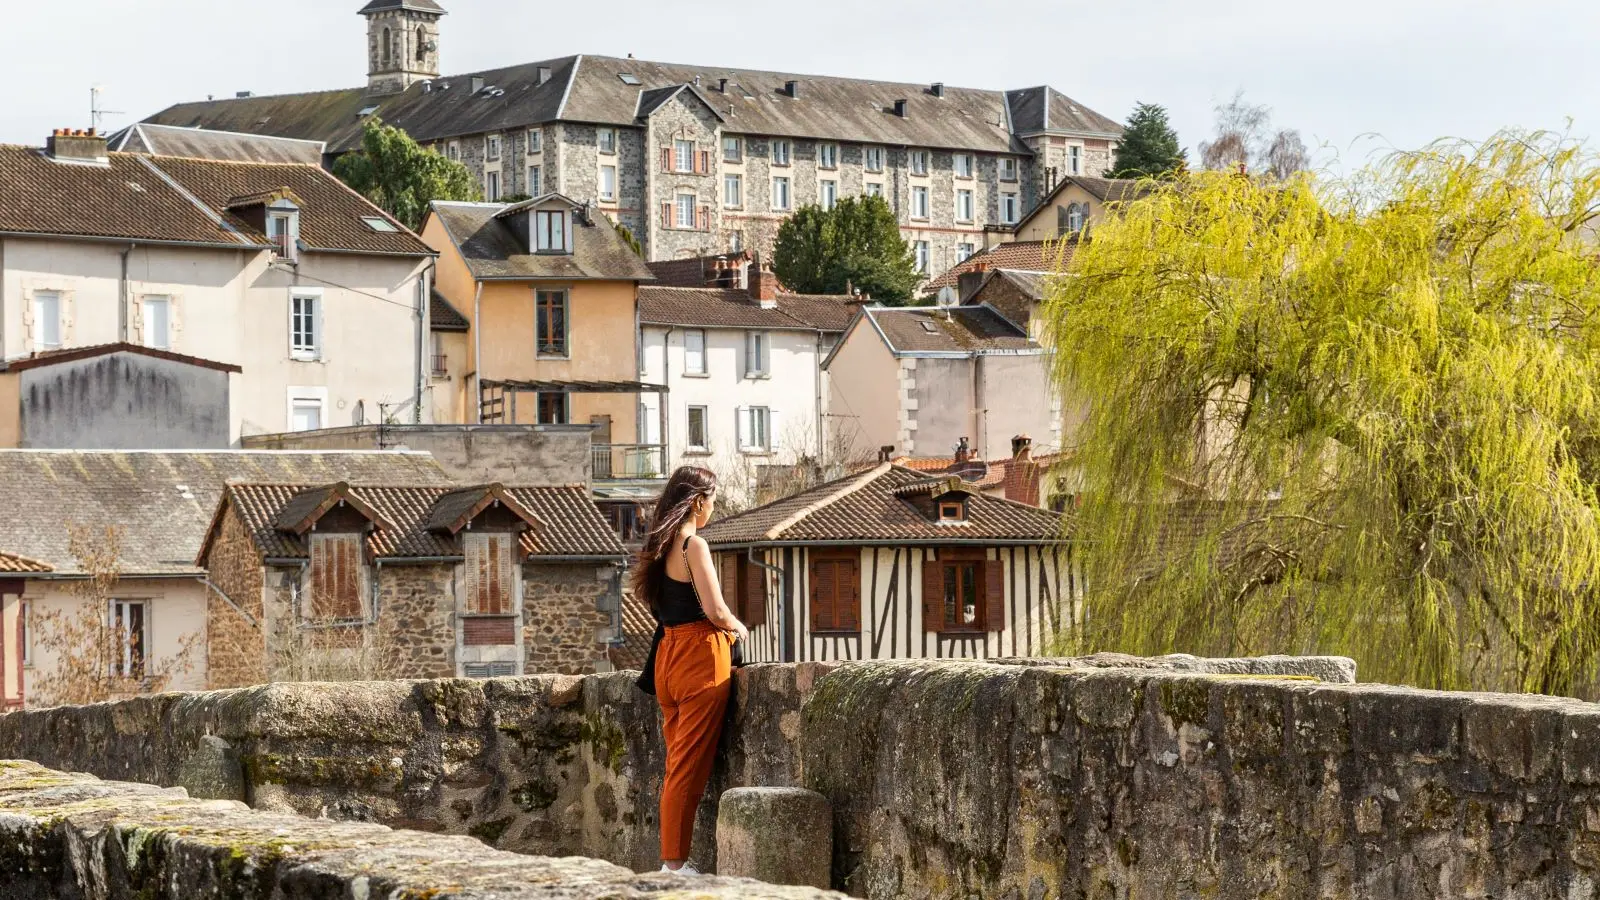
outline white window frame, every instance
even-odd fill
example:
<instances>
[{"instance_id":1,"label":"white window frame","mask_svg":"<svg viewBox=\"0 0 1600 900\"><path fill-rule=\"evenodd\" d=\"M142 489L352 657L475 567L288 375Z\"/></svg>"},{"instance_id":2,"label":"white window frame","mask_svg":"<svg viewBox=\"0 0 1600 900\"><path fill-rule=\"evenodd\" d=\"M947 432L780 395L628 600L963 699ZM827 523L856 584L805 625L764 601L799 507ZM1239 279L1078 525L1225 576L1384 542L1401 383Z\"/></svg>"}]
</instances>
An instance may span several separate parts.
<instances>
[{"instance_id":1,"label":"white window frame","mask_svg":"<svg viewBox=\"0 0 1600 900\"><path fill-rule=\"evenodd\" d=\"M120 659L112 661L111 677L134 678L132 663L134 642L129 639L128 628L118 622L125 623L131 617L127 613L134 607L140 607L141 633L139 637L143 674L149 675L152 659L150 644L151 625L150 616L152 604L143 599L112 598L106 608L106 628L121 627L124 633L116 637L121 641Z\"/></svg>"},{"instance_id":2,"label":"white window frame","mask_svg":"<svg viewBox=\"0 0 1600 900\"><path fill-rule=\"evenodd\" d=\"M864 182L864 196L884 197L884 185L880 182Z\"/></svg>"},{"instance_id":3,"label":"white window frame","mask_svg":"<svg viewBox=\"0 0 1600 900\"><path fill-rule=\"evenodd\" d=\"M527 129L526 135L526 155L542 154L542 129L535 127Z\"/></svg>"},{"instance_id":4,"label":"white window frame","mask_svg":"<svg viewBox=\"0 0 1600 900\"><path fill-rule=\"evenodd\" d=\"M294 287L289 289L289 353L291 359L302 361L320 361L324 354L324 318L323 311L325 300L323 289L314 287ZM309 342L302 340L303 333L296 332L308 323L311 329ZM310 303L309 317L302 307L303 303Z\"/></svg>"},{"instance_id":5,"label":"white window frame","mask_svg":"<svg viewBox=\"0 0 1600 900\"><path fill-rule=\"evenodd\" d=\"M771 208L776 211L789 211L792 207L792 186L787 176L774 176L772 180L772 197ZM782 203L779 202L781 192Z\"/></svg>"},{"instance_id":6,"label":"white window frame","mask_svg":"<svg viewBox=\"0 0 1600 900\"><path fill-rule=\"evenodd\" d=\"M489 202L499 202L501 194L501 188L500 173L497 171L490 171L485 173L485 199Z\"/></svg>"},{"instance_id":7,"label":"white window frame","mask_svg":"<svg viewBox=\"0 0 1600 900\"><path fill-rule=\"evenodd\" d=\"M446 146L446 154L447 158L453 161L459 161L460 155L460 146L459 141L451 140Z\"/></svg>"},{"instance_id":8,"label":"white window frame","mask_svg":"<svg viewBox=\"0 0 1600 900\"><path fill-rule=\"evenodd\" d=\"M826 179L819 182L819 204L823 210L832 210L838 201L838 184L836 180Z\"/></svg>"},{"instance_id":9,"label":"white window frame","mask_svg":"<svg viewBox=\"0 0 1600 900\"><path fill-rule=\"evenodd\" d=\"M952 158L952 168L956 177L967 179L974 177L975 167L974 156L969 153L955 153Z\"/></svg>"},{"instance_id":10,"label":"white window frame","mask_svg":"<svg viewBox=\"0 0 1600 900\"><path fill-rule=\"evenodd\" d=\"M885 150L882 146L870 146L863 149L863 155L864 171L872 173L880 173L884 170Z\"/></svg>"},{"instance_id":11,"label":"white window frame","mask_svg":"<svg viewBox=\"0 0 1600 900\"><path fill-rule=\"evenodd\" d=\"M1081 174L1082 160L1082 145L1073 144L1068 146L1068 154L1069 170L1070 174L1075 175Z\"/></svg>"},{"instance_id":12,"label":"white window frame","mask_svg":"<svg viewBox=\"0 0 1600 900\"><path fill-rule=\"evenodd\" d=\"M956 247L956 260L957 264L965 261L973 256L976 252L976 245L970 242L959 242Z\"/></svg>"},{"instance_id":13,"label":"white window frame","mask_svg":"<svg viewBox=\"0 0 1600 900\"><path fill-rule=\"evenodd\" d=\"M173 298L169 295L147 295L141 298L141 341L144 346L155 349L172 350L172 322ZM152 309L160 309L162 331L159 344L152 340Z\"/></svg>"},{"instance_id":14,"label":"white window frame","mask_svg":"<svg viewBox=\"0 0 1600 900\"><path fill-rule=\"evenodd\" d=\"M928 176L930 167L930 153L926 150L913 150L909 152L908 165L911 174L915 176Z\"/></svg>"},{"instance_id":15,"label":"white window frame","mask_svg":"<svg viewBox=\"0 0 1600 900\"><path fill-rule=\"evenodd\" d=\"M329 428L328 415L329 397L328 388L311 386L294 387L287 388L286 419L285 432L295 433L295 413L297 409L315 407L317 408L319 430Z\"/></svg>"},{"instance_id":16,"label":"white window frame","mask_svg":"<svg viewBox=\"0 0 1600 900\"><path fill-rule=\"evenodd\" d=\"M911 187L911 210L910 215L912 219L925 220L930 218L930 200L928 187L921 185Z\"/></svg>"},{"instance_id":17,"label":"white window frame","mask_svg":"<svg viewBox=\"0 0 1600 900\"><path fill-rule=\"evenodd\" d=\"M723 136L722 143L723 163L743 163L743 139L737 136Z\"/></svg>"},{"instance_id":18,"label":"white window frame","mask_svg":"<svg viewBox=\"0 0 1600 900\"><path fill-rule=\"evenodd\" d=\"M686 447L689 452L702 453L709 453L711 443L709 418L709 407L704 405L689 405L686 410L685 433L685 439ZM701 432L699 443L694 441L694 416L699 412Z\"/></svg>"},{"instance_id":19,"label":"white window frame","mask_svg":"<svg viewBox=\"0 0 1600 900\"><path fill-rule=\"evenodd\" d=\"M35 351L58 349L64 345L64 319L63 310L64 302L62 292L53 290L35 290L32 297L33 331L33 342ZM49 319L53 332L53 340L47 340L45 324ZM48 316L43 303L47 298L52 308Z\"/></svg>"},{"instance_id":20,"label":"white window frame","mask_svg":"<svg viewBox=\"0 0 1600 900\"><path fill-rule=\"evenodd\" d=\"M536 164L528 167L528 192L531 197L537 197L542 196L542 166Z\"/></svg>"},{"instance_id":21,"label":"white window frame","mask_svg":"<svg viewBox=\"0 0 1600 900\"><path fill-rule=\"evenodd\" d=\"M1085 206L1073 202L1067 208L1067 225L1069 233L1079 232L1084 228L1087 216Z\"/></svg>"},{"instance_id":22,"label":"white window frame","mask_svg":"<svg viewBox=\"0 0 1600 900\"><path fill-rule=\"evenodd\" d=\"M571 253L571 227L570 216L565 209L539 209L534 212L533 221L535 253ZM561 238L559 245L554 241L557 237ZM551 223L550 227L546 227L545 223Z\"/></svg>"},{"instance_id":23,"label":"white window frame","mask_svg":"<svg viewBox=\"0 0 1600 900\"><path fill-rule=\"evenodd\" d=\"M923 274L931 274L931 248L929 242L925 240L919 240L912 243L916 259L917 270Z\"/></svg>"},{"instance_id":24,"label":"white window frame","mask_svg":"<svg viewBox=\"0 0 1600 900\"><path fill-rule=\"evenodd\" d=\"M819 168L828 170L837 169L839 165L840 148L838 144L829 142L817 144L817 164Z\"/></svg>"},{"instance_id":25,"label":"white window frame","mask_svg":"<svg viewBox=\"0 0 1600 900\"><path fill-rule=\"evenodd\" d=\"M609 155L615 155L617 147L617 132L615 128L598 128L596 132L596 144L598 153Z\"/></svg>"},{"instance_id":26,"label":"white window frame","mask_svg":"<svg viewBox=\"0 0 1600 900\"><path fill-rule=\"evenodd\" d=\"M684 333L684 375L695 377L704 377L708 375L707 354L707 332L703 329L686 329Z\"/></svg>"},{"instance_id":27,"label":"white window frame","mask_svg":"<svg viewBox=\"0 0 1600 900\"><path fill-rule=\"evenodd\" d=\"M955 219L959 222L974 222L975 213L974 192L970 189L958 189L956 193L955 212Z\"/></svg>"},{"instance_id":28,"label":"white window frame","mask_svg":"<svg viewBox=\"0 0 1600 900\"><path fill-rule=\"evenodd\" d=\"M1000 195L1000 216L1002 224L1009 225L1015 225L1019 218L1019 198L1016 192L1005 192Z\"/></svg>"},{"instance_id":29,"label":"white window frame","mask_svg":"<svg viewBox=\"0 0 1600 900\"><path fill-rule=\"evenodd\" d=\"M780 139L774 139L771 146L771 164L775 166L790 166L792 157L792 146L788 140Z\"/></svg>"},{"instance_id":30,"label":"white window frame","mask_svg":"<svg viewBox=\"0 0 1600 900\"><path fill-rule=\"evenodd\" d=\"M739 451L746 453L771 453L775 446L772 430L774 415L769 407L750 406L736 409Z\"/></svg>"},{"instance_id":31,"label":"white window frame","mask_svg":"<svg viewBox=\"0 0 1600 900\"><path fill-rule=\"evenodd\" d=\"M498 134L490 134L485 136L485 161L490 162L499 160L501 155L501 136Z\"/></svg>"},{"instance_id":32,"label":"white window frame","mask_svg":"<svg viewBox=\"0 0 1600 900\"><path fill-rule=\"evenodd\" d=\"M762 379L770 376L770 336L766 331L753 330L745 332L744 374L747 379Z\"/></svg>"},{"instance_id":33,"label":"white window frame","mask_svg":"<svg viewBox=\"0 0 1600 900\"><path fill-rule=\"evenodd\" d=\"M274 248L274 253L280 258L294 260L297 255L296 224L296 213L285 210L269 210L266 219L266 233L268 241Z\"/></svg>"},{"instance_id":34,"label":"white window frame","mask_svg":"<svg viewBox=\"0 0 1600 900\"><path fill-rule=\"evenodd\" d=\"M673 145L673 172L680 174L693 174L695 170L695 155L697 148L696 142L692 140L675 139Z\"/></svg>"},{"instance_id":35,"label":"white window frame","mask_svg":"<svg viewBox=\"0 0 1600 900\"><path fill-rule=\"evenodd\" d=\"M741 209L743 205L743 176L737 173L729 173L724 176L724 207L731 209Z\"/></svg>"},{"instance_id":36,"label":"white window frame","mask_svg":"<svg viewBox=\"0 0 1600 900\"><path fill-rule=\"evenodd\" d=\"M599 198L604 201L615 201L617 197L617 165L600 165ZM608 172L610 177L608 188L607 176Z\"/></svg>"},{"instance_id":37,"label":"white window frame","mask_svg":"<svg viewBox=\"0 0 1600 900\"><path fill-rule=\"evenodd\" d=\"M674 216L675 228L686 230L695 230L698 226L698 198L696 194L679 192L674 196Z\"/></svg>"},{"instance_id":38,"label":"white window frame","mask_svg":"<svg viewBox=\"0 0 1600 900\"><path fill-rule=\"evenodd\" d=\"M999 161L999 180L1005 182L1016 182L1019 178L1019 171L1018 160L1013 157L1001 157Z\"/></svg>"}]
</instances>

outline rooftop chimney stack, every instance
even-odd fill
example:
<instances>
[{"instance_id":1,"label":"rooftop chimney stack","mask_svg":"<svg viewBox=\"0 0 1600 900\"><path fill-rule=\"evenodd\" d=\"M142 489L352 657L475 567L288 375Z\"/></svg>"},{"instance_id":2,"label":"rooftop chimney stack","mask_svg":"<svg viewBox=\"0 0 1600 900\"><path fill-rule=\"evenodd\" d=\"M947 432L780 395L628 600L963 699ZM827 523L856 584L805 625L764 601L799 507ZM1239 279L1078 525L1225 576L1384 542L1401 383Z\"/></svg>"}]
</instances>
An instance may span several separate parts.
<instances>
[{"instance_id":1,"label":"rooftop chimney stack","mask_svg":"<svg viewBox=\"0 0 1600 900\"><path fill-rule=\"evenodd\" d=\"M896 99L893 105L894 114L899 117L903 118L907 117L908 100L904 99Z\"/></svg>"},{"instance_id":2,"label":"rooftop chimney stack","mask_svg":"<svg viewBox=\"0 0 1600 900\"><path fill-rule=\"evenodd\" d=\"M470 77L470 93L475 95L481 92L485 86L485 80L483 76L474 75Z\"/></svg>"},{"instance_id":3,"label":"rooftop chimney stack","mask_svg":"<svg viewBox=\"0 0 1600 900\"><path fill-rule=\"evenodd\" d=\"M880 447L878 457L879 463L888 463L892 461L894 450L894 445L885 445Z\"/></svg>"},{"instance_id":4,"label":"rooftop chimney stack","mask_svg":"<svg viewBox=\"0 0 1600 900\"><path fill-rule=\"evenodd\" d=\"M941 82L932 83L931 92L936 98L943 98L945 95L945 85Z\"/></svg>"},{"instance_id":5,"label":"rooftop chimney stack","mask_svg":"<svg viewBox=\"0 0 1600 900\"><path fill-rule=\"evenodd\" d=\"M542 85L550 81L552 76L552 71L550 67L545 66L537 67L537 84Z\"/></svg>"},{"instance_id":6,"label":"rooftop chimney stack","mask_svg":"<svg viewBox=\"0 0 1600 900\"><path fill-rule=\"evenodd\" d=\"M749 296L763 308L775 308L778 282L773 272L757 258L751 262L748 269L747 290Z\"/></svg>"},{"instance_id":7,"label":"rooftop chimney stack","mask_svg":"<svg viewBox=\"0 0 1600 900\"><path fill-rule=\"evenodd\" d=\"M726 93L729 79L724 77L725 78L718 78L719 92Z\"/></svg>"},{"instance_id":8,"label":"rooftop chimney stack","mask_svg":"<svg viewBox=\"0 0 1600 900\"><path fill-rule=\"evenodd\" d=\"M796 80L791 80L786 82L785 89L785 93L792 98L798 99L800 95L800 83Z\"/></svg>"},{"instance_id":9,"label":"rooftop chimney stack","mask_svg":"<svg viewBox=\"0 0 1600 900\"><path fill-rule=\"evenodd\" d=\"M1031 437L1025 434L1015 436L1012 440L1012 454L1014 459L1021 460L1027 460L1031 459Z\"/></svg>"},{"instance_id":10,"label":"rooftop chimney stack","mask_svg":"<svg viewBox=\"0 0 1600 900\"><path fill-rule=\"evenodd\" d=\"M954 455L954 462L958 465L967 463L971 458L969 440L966 436L959 439L955 448Z\"/></svg>"},{"instance_id":11,"label":"rooftop chimney stack","mask_svg":"<svg viewBox=\"0 0 1600 900\"><path fill-rule=\"evenodd\" d=\"M88 130L56 129L47 142L46 152L49 157L59 162L93 165L109 166L108 143L106 137L98 134L92 128Z\"/></svg>"}]
</instances>

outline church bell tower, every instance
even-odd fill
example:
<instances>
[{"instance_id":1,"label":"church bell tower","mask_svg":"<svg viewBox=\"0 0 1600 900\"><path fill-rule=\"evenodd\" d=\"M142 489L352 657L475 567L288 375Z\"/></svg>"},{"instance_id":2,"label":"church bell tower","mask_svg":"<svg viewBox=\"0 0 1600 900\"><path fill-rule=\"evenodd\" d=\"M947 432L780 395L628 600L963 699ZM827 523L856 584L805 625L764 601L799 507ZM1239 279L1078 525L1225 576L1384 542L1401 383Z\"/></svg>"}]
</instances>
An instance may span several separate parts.
<instances>
[{"instance_id":1,"label":"church bell tower","mask_svg":"<svg viewBox=\"0 0 1600 900\"><path fill-rule=\"evenodd\" d=\"M439 21L447 12L434 0L372 0L359 13L368 19L369 94L389 94L401 92L416 82L437 78L439 74Z\"/></svg>"}]
</instances>

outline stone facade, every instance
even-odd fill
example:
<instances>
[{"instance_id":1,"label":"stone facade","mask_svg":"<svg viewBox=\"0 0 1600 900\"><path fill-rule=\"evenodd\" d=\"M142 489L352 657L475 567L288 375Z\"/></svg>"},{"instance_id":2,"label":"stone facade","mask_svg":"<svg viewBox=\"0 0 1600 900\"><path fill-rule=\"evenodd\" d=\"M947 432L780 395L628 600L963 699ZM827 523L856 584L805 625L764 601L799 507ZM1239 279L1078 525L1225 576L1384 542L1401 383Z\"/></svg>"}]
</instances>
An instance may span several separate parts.
<instances>
[{"instance_id":1,"label":"stone facade","mask_svg":"<svg viewBox=\"0 0 1600 900\"><path fill-rule=\"evenodd\" d=\"M208 580L212 586L207 595L205 652L207 660L207 687L215 689L258 684L266 680L265 636L262 629L265 574L251 538L240 519L232 514L226 516L210 552L212 564Z\"/></svg>"},{"instance_id":2,"label":"stone facade","mask_svg":"<svg viewBox=\"0 0 1600 900\"><path fill-rule=\"evenodd\" d=\"M368 20L369 92L376 95L401 92L415 82L437 77L439 72L439 13L418 9L404 8L398 2L387 9L364 13Z\"/></svg>"},{"instance_id":3,"label":"stone facade","mask_svg":"<svg viewBox=\"0 0 1600 900\"><path fill-rule=\"evenodd\" d=\"M457 593L457 567L438 565L396 565L383 567L378 574L379 582L376 639L384 645L383 656L393 664L391 678L446 678L459 676L456 654L456 642L447 638L452 635Z\"/></svg>"},{"instance_id":4,"label":"stone facade","mask_svg":"<svg viewBox=\"0 0 1600 900\"><path fill-rule=\"evenodd\" d=\"M603 599L617 589L621 571L619 567L572 564L532 564L523 566L523 638L525 658L524 671L529 674L585 674L595 672L605 660L605 646L599 639L612 626L611 615L601 609Z\"/></svg>"}]
</instances>

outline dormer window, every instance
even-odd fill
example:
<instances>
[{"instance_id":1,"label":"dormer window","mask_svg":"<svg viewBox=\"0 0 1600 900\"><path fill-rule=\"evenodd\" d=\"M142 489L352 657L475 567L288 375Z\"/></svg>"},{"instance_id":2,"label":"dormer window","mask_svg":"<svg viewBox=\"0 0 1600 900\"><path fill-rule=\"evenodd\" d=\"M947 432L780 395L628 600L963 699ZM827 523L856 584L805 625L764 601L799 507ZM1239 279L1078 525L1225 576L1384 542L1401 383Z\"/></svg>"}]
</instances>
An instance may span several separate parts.
<instances>
[{"instance_id":1,"label":"dormer window","mask_svg":"<svg viewBox=\"0 0 1600 900\"><path fill-rule=\"evenodd\" d=\"M297 258L298 209L282 209L276 208L269 209L266 221L266 235L276 257L294 262Z\"/></svg>"},{"instance_id":2,"label":"dormer window","mask_svg":"<svg viewBox=\"0 0 1600 900\"><path fill-rule=\"evenodd\" d=\"M966 520L966 505L964 501L947 499L938 502L938 523L943 524L964 524Z\"/></svg>"},{"instance_id":3,"label":"dormer window","mask_svg":"<svg viewBox=\"0 0 1600 900\"><path fill-rule=\"evenodd\" d=\"M539 253L571 253L569 211L562 209L554 210L537 210L534 218L535 251Z\"/></svg>"}]
</instances>

